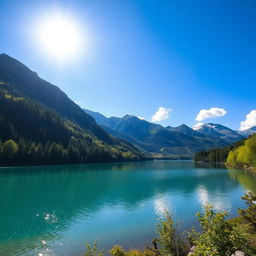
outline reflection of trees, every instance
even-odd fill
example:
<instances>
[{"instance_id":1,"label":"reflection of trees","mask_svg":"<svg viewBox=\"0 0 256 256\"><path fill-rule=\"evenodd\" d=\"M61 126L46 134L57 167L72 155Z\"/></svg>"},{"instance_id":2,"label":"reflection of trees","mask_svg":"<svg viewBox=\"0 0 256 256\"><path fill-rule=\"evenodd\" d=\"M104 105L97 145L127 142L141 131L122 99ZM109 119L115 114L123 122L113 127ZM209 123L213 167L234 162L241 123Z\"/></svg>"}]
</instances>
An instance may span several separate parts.
<instances>
[{"instance_id":1,"label":"reflection of trees","mask_svg":"<svg viewBox=\"0 0 256 256\"><path fill-rule=\"evenodd\" d=\"M195 192L199 185L203 185L210 193L227 192L237 186L237 181L230 179L228 175L224 170L194 169L193 162L187 161L153 161L149 162L139 162L116 164L73 165L59 166L23 167L9 169L9 172L0 176L0 197L1 203L0 222L2 239L7 239L11 237L18 237L41 234L50 229L54 230L63 228L67 224L73 221L76 217L89 215L92 216L100 209L105 206L120 205L131 209L139 203L149 199L158 194L163 194L169 192L178 194L188 198L191 193ZM46 214L51 214L49 220L45 220ZM57 222L53 221L57 218Z\"/></svg>"},{"instance_id":2,"label":"reflection of trees","mask_svg":"<svg viewBox=\"0 0 256 256\"><path fill-rule=\"evenodd\" d=\"M195 168L221 168L226 169L226 168L225 164L217 162L195 162L194 164Z\"/></svg>"},{"instance_id":3,"label":"reflection of trees","mask_svg":"<svg viewBox=\"0 0 256 256\"><path fill-rule=\"evenodd\" d=\"M230 177L234 180L235 180L240 184L246 189L251 191L256 192L256 173L252 172L253 171L244 170L240 170L228 169L228 173Z\"/></svg>"}]
</instances>

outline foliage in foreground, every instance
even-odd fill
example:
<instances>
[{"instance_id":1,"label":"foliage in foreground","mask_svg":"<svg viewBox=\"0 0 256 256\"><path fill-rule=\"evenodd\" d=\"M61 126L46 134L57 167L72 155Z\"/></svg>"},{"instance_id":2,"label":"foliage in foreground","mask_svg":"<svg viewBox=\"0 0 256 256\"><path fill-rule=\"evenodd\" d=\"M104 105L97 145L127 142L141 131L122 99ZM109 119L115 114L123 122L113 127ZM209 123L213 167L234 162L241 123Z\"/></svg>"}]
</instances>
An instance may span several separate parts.
<instances>
[{"instance_id":1,"label":"foliage in foreground","mask_svg":"<svg viewBox=\"0 0 256 256\"><path fill-rule=\"evenodd\" d=\"M250 226L247 224L240 225L236 223L230 223L225 220L227 213L225 212L218 212L214 210L211 206L207 205L204 208L204 214L199 213L197 214L200 224L201 232L197 232L193 229L190 233L190 240L196 247L194 254L196 256L215 256L213 255L225 256L225 255L229 256L237 250L245 251L250 255L252 255L253 249L250 239L249 232L250 234Z\"/></svg>"},{"instance_id":2,"label":"foliage in foreground","mask_svg":"<svg viewBox=\"0 0 256 256\"><path fill-rule=\"evenodd\" d=\"M245 222L251 225L255 232L256 232L256 194L250 192L246 194L241 198L245 201L246 205L247 203L248 208L244 209L239 209L239 213L242 218L244 221Z\"/></svg>"},{"instance_id":3,"label":"foliage in foreground","mask_svg":"<svg viewBox=\"0 0 256 256\"><path fill-rule=\"evenodd\" d=\"M246 209L239 209L240 217L230 220L226 220L227 212L215 211L211 205L205 205L203 213L197 213L200 228L197 232L194 227L186 236L178 232L170 215L166 213L164 220L158 224L158 238L152 241L153 247L148 247L144 250L133 250L125 251L120 245L116 245L108 252L113 256L187 256L229 256L238 250L244 251L249 256L256 255L256 194L249 193L242 197L248 206ZM87 250L84 256L104 256L104 251L98 249L96 242L93 247L87 246ZM189 249L194 246L193 252L189 252Z\"/></svg>"}]
</instances>

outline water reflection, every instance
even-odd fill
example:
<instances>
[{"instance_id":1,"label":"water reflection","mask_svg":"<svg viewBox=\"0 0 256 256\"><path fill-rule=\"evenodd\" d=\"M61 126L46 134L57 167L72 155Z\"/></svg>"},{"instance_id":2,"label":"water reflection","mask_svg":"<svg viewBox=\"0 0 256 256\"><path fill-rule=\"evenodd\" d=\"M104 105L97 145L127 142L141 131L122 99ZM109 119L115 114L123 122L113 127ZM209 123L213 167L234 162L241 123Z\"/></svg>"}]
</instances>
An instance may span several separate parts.
<instances>
[{"instance_id":1,"label":"water reflection","mask_svg":"<svg viewBox=\"0 0 256 256\"><path fill-rule=\"evenodd\" d=\"M46 252L50 255L66 255L79 252L83 249L86 242L99 238L103 243L107 244L119 242L127 247L141 243L140 239L149 240L154 235L155 221L166 209L171 211L178 219L191 223L196 212L207 202L211 203L218 209L234 210L241 205L239 197L243 194L244 190L253 190L256 186L250 174L237 170L194 168L193 161L152 161L148 162L135 162L129 163L57 166L29 167L2 168L0 175L0 201L1 205L0 220L0 256L9 255L31 255Z\"/></svg>"},{"instance_id":2,"label":"water reflection","mask_svg":"<svg viewBox=\"0 0 256 256\"><path fill-rule=\"evenodd\" d=\"M228 169L228 173L230 177L234 180L235 180L247 190L256 192L256 173L252 171L246 170L242 170Z\"/></svg>"}]
</instances>

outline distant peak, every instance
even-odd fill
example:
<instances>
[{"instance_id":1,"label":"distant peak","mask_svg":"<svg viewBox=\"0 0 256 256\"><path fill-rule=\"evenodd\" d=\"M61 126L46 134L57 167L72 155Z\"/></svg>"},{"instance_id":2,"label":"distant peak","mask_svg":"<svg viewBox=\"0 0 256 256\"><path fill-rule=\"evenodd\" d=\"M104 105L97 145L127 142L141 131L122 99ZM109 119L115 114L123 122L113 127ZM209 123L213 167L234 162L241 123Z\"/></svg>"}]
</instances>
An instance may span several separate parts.
<instances>
[{"instance_id":1,"label":"distant peak","mask_svg":"<svg viewBox=\"0 0 256 256\"><path fill-rule=\"evenodd\" d=\"M204 127L205 127L206 124L202 123L197 123L199 124L194 125L192 129L196 131L202 129Z\"/></svg>"},{"instance_id":2,"label":"distant peak","mask_svg":"<svg viewBox=\"0 0 256 256\"><path fill-rule=\"evenodd\" d=\"M192 129L190 127L183 123L184 124L182 124L177 127L181 128L185 128Z\"/></svg>"},{"instance_id":3,"label":"distant peak","mask_svg":"<svg viewBox=\"0 0 256 256\"><path fill-rule=\"evenodd\" d=\"M210 128L216 128L217 124L210 123L208 123L206 124L204 125Z\"/></svg>"},{"instance_id":4,"label":"distant peak","mask_svg":"<svg viewBox=\"0 0 256 256\"><path fill-rule=\"evenodd\" d=\"M18 63L19 61L4 53L1 53L0 56L0 60L3 62L14 62Z\"/></svg>"},{"instance_id":5,"label":"distant peak","mask_svg":"<svg viewBox=\"0 0 256 256\"><path fill-rule=\"evenodd\" d=\"M7 58L11 60L14 60L18 62L19 61L15 59L7 54L3 53L1 53L0 56L0 58L6 58L7 60Z\"/></svg>"},{"instance_id":6,"label":"distant peak","mask_svg":"<svg viewBox=\"0 0 256 256\"><path fill-rule=\"evenodd\" d=\"M213 129L217 127L217 126L221 126L222 125L211 123L204 123L200 124L193 128L198 129L200 129L204 127L213 128Z\"/></svg>"},{"instance_id":7,"label":"distant peak","mask_svg":"<svg viewBox=\"0 0 256 256\"><path fill-rule=\"evenodd\" d=\"M38 76L39 75L35 72L31 70L24 64L18 60L4 53L1 53L0 56L0 63L1 69L4 69L6 73L11 72L19 73L20 76L25 76L23 75L25 74L20 72L25 72L28 74L34 75Z\"/></svg>"},{"instance_id":8,"label":"distant peak","mask_svg":"<svg viewBox=\"0 0 256 256\"><path fill-rule=\"evenodd\" d=\"M4 61L8 61L14 63L18 63L23 66L25 66L25 65L16 59L4 53L1 53L0 55L0 59Z\"/></svg>"},{"instance_id":9,"label":"distant peak","mask_svg":"<svg viewBox=\"0 0 256 256\"><path fill-rule=\"evenodd\" d=\"M138 119L136 116L127 114L124 116L123 115L123 119L135 118Z\"/></svg>"}]
</instances>

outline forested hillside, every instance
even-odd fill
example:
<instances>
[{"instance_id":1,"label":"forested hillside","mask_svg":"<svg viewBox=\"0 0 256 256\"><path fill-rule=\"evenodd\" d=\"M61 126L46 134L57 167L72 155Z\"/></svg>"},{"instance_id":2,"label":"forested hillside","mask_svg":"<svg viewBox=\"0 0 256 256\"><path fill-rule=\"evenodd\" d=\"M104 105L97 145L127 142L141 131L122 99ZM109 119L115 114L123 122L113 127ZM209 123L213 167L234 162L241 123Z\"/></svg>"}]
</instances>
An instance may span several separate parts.
<instances>
[{"instance_id":1,"label":"forested hillside","mask_svg":"<svg viewBox=\"0 0 256 256\"><path fill-rule=\"evenodd\" d=\"M248 139L244 139L239 141L232 145L220 148L218 148L206 151L199 152L195 154L195 161L198 162L220 163L224 163L228 166L233 167L243 168L252 167L256 167L256 134L252 134Z\"/></svg>"},{"instance_id":2,"label":"forested hillside","mask_svg":"<svg viewBox=\"0 0 256 256\"><path fill-rule=\"evenodd\" d=\"M216 148L205 151L197 152L194 159L197 162L219 163L225 163L229 154L230 151L235 149L240 146L243 145L245 139L243 139L231 145L226 146L224 147Z\"/></svg>"},{"instance_id":3,"label":"forested hillside","mask_svg":"<svg viewBox=\"0 0 256 256\"><path fill-rule=\"evenodd\" d=\"M0 128L1 132L0 136L1 140L0 145L0 164L43 164L73 163L96 162L111 161L132 160L136 160L143 156L131 145L129 150L126 144L118 143L112 145L108 145L102 142L92 135L86 132L81 128L70 121L64 119L54 112L40 104L32 101L27 98L18 96L12 93L8 90L2 89L5 87L2 82L0 92Z\"/></svg>"},{"instance_id":4,"label":"forested hillside","mask_svg":"<svg viewBox=\"0 0 256 256\"><path fill-rule=\"evenodd\" d=\"M226 163L229 166L234 167L245 168L252 167L256 167L256 134L253 135L248 138L248 139L244 141L244 144L236 148L229 152Z\"/></svg>"},{"instance_id":5,"label":"forested hillside","mask_svg":"<svg viewBox=\"0 0 256 256\"><path fill-rule=\"evenodd\" d=\"M136 160L143 159L144 155L130 143L114 138L101 129L90 116L86 114L61 91L56 87L46 82L41 84L41 79L38 83L33 80L33 75L29 80L29 75L33 72L22 66L22 64L14 60L14 64L7 62L9 69L5 68L1 69L5 64L2 60L7 58L10 61L5 55L0 55L0 157L0 165L27 164L53 164L76 163L101 162L113 161ZM18 73L20 64L27 73ZM47 93L49 93L49 103L44 101L47 97ZM28 89L28 84L31 84L31 93ZM62 111L58 108L63 108L64 113L61 115ZM19 85L11 83L17 81ZM18 69L15 69L15 65L18 65ZM11 76L7 71L11 70ZM42 99L38 99L41 93ZM69 110L70 105L73 109ZM57 91L57 95L53 95ZM23 77L26 76L27 80Z\"/></svg>"},{"instance_id":6,"label":"forested hillside","mask_svg":"<svg viewBox=\"0 0 256 256\"><path fill-rule=\"evenodd\" d=\"M113 138L97 125L95 121L91 116L87 114L76 104L62 91L56 86L42 79L38 75L23 64L17 60L5 54L0 54L0 80L6 84L10 84L13 89L20 95L40 103L49 108L57 113L62 117L71 121L77 124L88 132L94 135L104 142L109 143L114 143Z\"/></svg>"}]
</instances>

